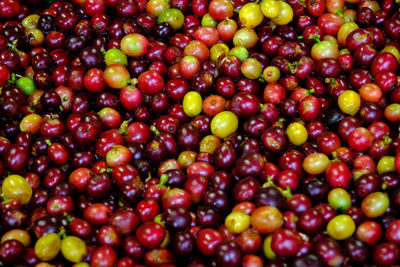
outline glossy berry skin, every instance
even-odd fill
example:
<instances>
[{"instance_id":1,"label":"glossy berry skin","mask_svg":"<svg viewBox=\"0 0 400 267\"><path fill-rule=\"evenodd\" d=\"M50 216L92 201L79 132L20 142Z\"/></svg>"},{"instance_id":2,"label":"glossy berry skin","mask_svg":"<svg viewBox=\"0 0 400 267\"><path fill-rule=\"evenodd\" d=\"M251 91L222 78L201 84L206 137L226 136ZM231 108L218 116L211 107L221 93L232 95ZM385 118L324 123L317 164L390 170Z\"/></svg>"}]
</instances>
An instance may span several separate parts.
<instances>
[{"instance_id":1,"label":"glossy berry skin","mask_svg":"<svg viewBox=\"0 0 400 267\"><path fill-rule=\"evenodd\" d=\"M164 87L164 81L162 77L157 71L150 70L141 74L138 79L138 86L141 91L146 94L153 95L158 92L162 90Z\"/></svg>"},{"instance_id":2,"label":"glossy berry skin","mask_svg":"<svg viewBox=\"0 0 400 267\"><path fill-rule=\"evenodd\" d=\"M212 255L214 252L216 247L222 240L223 239L222 234L215 230L210 228L208 229L204 229L200 231L196 240L196 244L198 248L203 254L208 255Z\"/></svg>"},{"instance_id":3,"label":"glossy berry skin","mask_svg":"<svg viewBox=\"0 0 400 267\"><path fill-rule=\"evenodd\" d=\"M160 225L154 222L149 221L143 224L137 229L136 234L139 243L145 247L148 248L155 248L159 246L163 240L165 235L165 229Z\"/></svg>"},{"instance_id":4,"label":"glossy berry skin","mask_svg":"<svg viewBox=\"0 0 400 267\"><path fill-rule=\"evenodd\" d=\"M331 186L336 187L340 187L347 188L351 181L351 173L347 165L342 162L336 161L338 162L333 162L329 164L325 171L326 179Z\"/></svg>"},{"instance_id":5,"label":"glossy berry skin","mask_svg":"<svg viewBox=\"0 0 400 267\"><path fill-rule=\"evenodd\" d=\"M102 246L94 250L90 263L93 266L114 266L114 265L117 261L117 255L114 249L104 246Z\"/></svg>"},{"instance_id":6,"label":"glossy berry skin","mask_svg":"<svg viewBox=\"0 0 400 267\"><path fill-rule=\"evenodd\" d=\"M291 257L296 255L300 248L300 238L292 231L288 229L283 229L275 232L272 237L271 246L274 252L281 256L287 257Z\"/></svg>"},{"instance_id":7,"label":"glossy berry skin","mask_svg":"<svg viewBox=\"0 0 400 267\"><path fill-rule=\"evenodd\" d=\"M379 264L389 266L393 264L398 260L399 254L399 250L395 244L393 243L387 242L379 245L375 247L374 252L374 257L373 255L374 262L378 263Z\"/></svg>"},{"instance_id":8,"label":"glossy berry skin","mask_svg":"<svg viewBox=\"0 0 400 267\"><path fill-rule=\"evenodd\" d=\"M8 240L6 241L0 245L0 258L5 262L9 264L11 264L19 262L21 257L23 256L24 247L22 243L20 241L14 240Z\"/></svg>"},{"instance_id":9,"label":"glossy berry skin","mask_svg":"<svg viewBox=\"0 0 400 267\"><path fill-rule=\"evenodd\" d=\"M174 266L312 267L327 266L398 266L400 237L400 128L400 13L398 0L263 0L259 1L235 0L0 0L0 168L1 184L0 219L0 261L2 266L73 266L77 267Z\"/></svg>"},{"instance_id":10,"label":"glossy berry skin","mask_svg":"<svg viewBox=\"0 0 400 267\"><path fill-rule=\"evenodd\" d=\"M241 266L241 262L243 253L242 250L238 244L233 241L223 241L216 246L214 255L215 261L218 264L223 265L228 264L232 266Z\"/></svg>"}]
</instances>

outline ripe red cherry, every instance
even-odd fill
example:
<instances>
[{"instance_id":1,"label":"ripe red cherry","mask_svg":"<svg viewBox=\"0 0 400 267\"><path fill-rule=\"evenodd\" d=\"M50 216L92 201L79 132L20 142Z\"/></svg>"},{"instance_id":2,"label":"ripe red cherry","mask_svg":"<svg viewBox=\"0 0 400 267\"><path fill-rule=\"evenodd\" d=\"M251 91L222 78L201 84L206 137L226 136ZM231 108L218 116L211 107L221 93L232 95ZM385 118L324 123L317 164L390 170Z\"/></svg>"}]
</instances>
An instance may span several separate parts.
<instances>
[{"instance_id":1,"label":"ripe red cherry","mask_svg":"<svg viewBox=\"0 0 400 267\"><path fill-rule=\"evenodd\" d=\"M337 134L334 133L329 131L326 131L317 137L317 143L319 150L323 153L327 155L330 155L335 151L341 146L341 142Z\"/></svg>"},{"instance_id":2,"label":"ripe red cherry","mask_svg":"<svg viewBox=\"0 0 400 267\"><path fill-rule=\"evenodd\" d=\"M255 115L259 110L260 101L252 94L244 92L240 92L234 96L231 102L231 110L239 116L248 116Z\"/></svg>"},{"instance_id":3,"label":"ripe red cherry","mask_svg":"<svg viewBox=\"0 0 400 267\"><path fill-rule=\"evenodd\" d=\"M166 209L172 207L181 207L185 209L189 208L191 204L191 200L190 196L188 192L179 188L173 188L171 189L166 191L162 196L162 205L164 209Z\"/></svg>"},{"instance_id":4,"label":"ripe red cherry","mask_svg":"<svg viewBox=\"0 0 400 267\"><path fill-rule=\"evenodd\" d=\"M107 224L109 219L112 214L112 210L106 205L101 203L97 203L89 206L84 210L84 214L83 215L84 219L94 225L102 225Z\"/></svg>"},{"instance_id":5,"label":"ripe red cherry","mask_svg":"<svg viewBox=\"0 0 400 267\"><path fill-rule=\"evenodd\" d=\"M323 237L318 239L313 245L316 254L325 264L332 265L339 265L343 262L344 258L343 254L342 253L341 248L338 243L334 240L328 237Z\"/></svg>"},{"instance_id":6,"label":"ripe red cherry","mask_svg":"<svg viewBox=\"0 0 400 267\"><path fill-rule=\"evenodd\" d=\"M331 186L334 187L340 187L347 188L351 181L352 177L352 175L349 168L348 168L346 164L340 161L332 161L328 166L325 171L326 179Z\"/></svg>"},{"instance_id":7,"label":"ripe red cherry","mask_svg":"<svg viewBox=\"0 0 400 267\"><path fill-rule=\"evenodd\" d=\"M25 206L15 199L3 199L0 206L2 236L0 247L0 260L3 265L41 265L33 244L24 247L28 234L36 240L48 233L57 233L64 226L68 234L81 238L87 245L87 255L81 260L95 267L154 266L172 267L176 265L199 266L320 266L359 265L396 266L400 260L400 225L397 210L400 206L400 140L397 124L400 119L400 85L398 59L400 48L400 17L396 0L347 0L349 7L345 7L346 0L287 0L280 9L292 9L294 21L286 25L273 25L264 19L262 25L253 29L242 29L243 9L239 17L234 14L244 6L254 13L260 7L246 0L91 0L53 1L45 10L41 0L0 0L0 174L3 178L15 173L23 176L33 190L31 200ZM251 226L237 234L231 233L223 223L229 212L243 212L242 221L253 214L256 208L267 205L279 208L283 226L264 237ZM349 193L351 204L344 213L352 218L356 226L353 235L345 240L334 240L326 235L326 225L341 211L326 203L329 191L339 187ZM223 110L235 112L240 124L236 132L221 140L211 135L211 123L214 116ZM360 91L361 101L358 113L350 116L338 109L338 98L346 90ZM388 196L390 207L377 218L365 218L360 203L373 205L379 193ZM181 101L190 89L202 95L200 114L192 118L186 115ZM303 160L318 151L331 159L321 171L311 175L304 173ZM241 68L246 58L258 60L263 69L269 67L267 83L260 77L246 78ZM305 121L307 140L299 146L289 141L286 129L292 122ZM319 58L324 45L335 53L334 42L342 51L329 58ZM51 264L66 265L63 250ZM377 97L368 96L368 84L376 84L378 88L372 88ZM250 48L249 40L258 35L259 44Z\"/></svg>"},{"instance_id":8,"label":"ripe red cherry","mask_svg":"<svg viewBox=\"0 0 400 267\"><path fill-rule=\"evenodd\" d=\"M97 234L97 240L98 244L115 248L119 247L121 243L121 238L117 231L115 227L111 225L105 225L100 228Z\"/></svg>"},{"instance_id":9,"label":"ripe red cherry","mask_svg":"<svg viewBox=\"0 0 400 267\"><path fill-rule=\"evenodd\" d=\"M162 242L163 241L166 234L165 229L159 224L155 222L151 221L148 221L140 225L136 231L136 236L139 243L143 246L150 249L158 247Z\"/></svg>"},{"instance_id":10,"label":"ripe red cherry","mask_svg":"<svg viewBox=\"0 0 400 267\"><path fill-rule=\"evenodd\" d=\"M91 92L96 93L100 92L106 88L106 84L104 83L103 76L103 71L99 69L95 68L92 68L85 74L83 82L86 89Z\"/></svg>"},{"instance_id":11,"label":"ripe red cherry","mask_svg":"<svg viewBox=\"0 0 400 267\"><path fill-rule=\"evenodd\" d=\"M85 1L84 4L85 11L88 15L92 17L93 15L104 13L106 8L103 0L87 0L89 1Z\"/></svg>"},{"instance_id":12,"label":"ripe red cherry","mask_svg":"<svg viewBox=\"0 0 400 267\"><path fill-rule=\"evenodd\" d=\"M197 249L198 247L199 251L205 255L212 255L214 252L216 247L223 239L222 234L218 231L214 229L208 228L204 229L202 229L198 234L196 241Z\"/></svg>"},{"instance_id":13,"label":"ripe red cherry","mask_svg":"<svg viewBox=\"0 0 400 267\"><path fill-rule=\"evenodd\" d=\"M2 64L0 64L0 87L3 87L8 81L10 77L10 73L7 67Z\"/></svg>"},{"instance_id":14,"label":"ripe red cherry","mask_svg":"<svg viewBox=\"0 0 400 267\"><path fill-rule=\"evenodd\" d=\"M376 244L381 238L382 236L382 226L376 222L374 221L365 221L360 224L357 228L356 233L356 237L367 244L370 245Z\"/></svg>"},{"instance_id":15,"label":"ripe red cherry","mask_svg":"<svg viewBox=\"0 0 400 267\"><path fill-rule=\"evenodd\" d=\"M111 267L115 265L117 261L117 254L114 249L109 247L103 246L101 246L94 250L91 258L90 265L92 266Z\"/></svg>"},{"instance_id":16,"label":"ripe red cherry","mask_svg":"<svg viewBox=\"0 0 400 267\"><path fill-rule=\"evenodd\" d=\"M316 97L311 95L304 98L299 104L299 114L303 120L309 121L314 120L320 115L321 109L321 104L320 99Z\"/></svg>"},{"instance_id":17,"label":"ripe red cherry","mask_svg":"<svg viewBox=\"0 0 400 267\"><path fill-rule=\"evenodd\" d=\"M300 179L299 178L296 172L292 170L285 170L281 172L280 172L277 178L277 184L282 188L290 188L290 190L296 190L299 184Z\"/></svg>"},{"instance_id":18,"label":"ripe red cherry","mask_svg":"<svg viewBox=\"0 0 400 267\"><path fill-rule=\"evenodd\" d=\"M16 16L20 11L21 7L18 1L12 0L5 0L0 2L0 16L4 19L11 19Z\"/></svg>"},{"instance_id":19,"label":"ripe red cherry","mask_svg":"<svg viewBox=\"0 0 400 267\"><path fill-rule=\"evenodd\" d=\"M75 205L73 201L70 197L66 196L55 196L51 198L50 198L48 202L47 203L47 210L50 214L55 215L59 215L65 213L71 213L75 210Z\"/></svg>"},{"instance_id":20,"label":"ripe red cherry","mask_svg":"<svg viewBox=\"0 0 400 267\"><path fill-rule=\"evenodd\" d=\"M141 221L143 222L151 220L153 220L155 216L159 213L160 208L157 202L153 199L149 199L145 199L140 201L137 205L135 211L138 216L139 216Z\"/></svg>"},{"instance_id":21,"label":"ripe red cherry","mask_svg":"<svg viewBox=\"0 0 400 267\"><path fill-rule=\"evenodd\" d=\"M72 234L82 238L87 238L91 234L92 228L91 230L91 225L85 220L78 218L72 218L68 223L68 228L71 232Z\"/></svg>"},{"instance_id":22,"label":"ripe red cherry","mask_svg":"<svg viewBox=\"0 0 400 267\"><path fill-rule=\"evenodd\" d=\"M14 172L18 172L24 169L26 166L28 162L29 152L27 148L23 146L15 144L12 144L4 153L4 162L10 171Z\"/></svg>"},{"instance_id":23,"label":"ripe red cherry","mask_svg":"<svg viewBox=\"0 0 400 267\"><path fill-rule=\"evenodd\" d=\"M292 257L296 255L300 249L301 243L300 237L293 231L288 229L280 229L275 232L274 233L272 237L271 246L272 249L277 255L285 257Z\"/></svg>"},{"instance_id":24,"label":"ripe red cherry","mask_svg":"<svg viewBox=\"0 0 400 267\"><path fill-rule=\"evenodd\" d=\"M356 150L357 151L363 151L369 148L370 145L372 144L373 138L372 134L366 128L362 127L358 127L352 131L349 135L347 139L347 141L352 149Z\"/></svg>"},{"instance_id":25,"label":"ripe red cherry","mask_svg":"<svg viewBox=\"0 0 400 267\"><path fill-rule=\"evenodd\" d=\"M374 262L383 266L393 266L397 261L398 260L400 251L396 244L391 242L388 242L380 244L374 248L373 254L373 258Z\"/></svg>"},{"instance_id":26,"label":"ripe red cherry","mask_svg":"<svg viewBox=\"0 0 400 267\"><path fill-rule=\"evenodd\" d=\"M122 164L113 168L112 175L112 177L118 187L119 187L130 181L139 177L139 172L132 165L128 164Z\"/></svg>"},{"instance_id":27,"label":"ripe red cherry","mask_svg":"<svg viewBox=\"0 0 400 267\"><path fill-rule=\"evenodd\" d=\"M140 90L132 86L128 85L121 90L120 94L120 98L121 104L125 109L129 110L133 110L135 106L140 105L143 101L143 96Z\"/></svg>"},{"instance_id":28,"label":"ripe red cherry","mask_svg":"<svg viewBox=\"0 0 400 267\"><path fill-rule=\"evenodd\" d=\"M376 77L378 73L383 73L381 72L390 71L395 72L398 68L398 63L394 55L390 53L386 52L384 52L375 57L371 64L371 74L375 77Z\"/></svg>"},{"instance_id":29,"label":"ripe red cherry","mask_svg":"<svg viewBox=\"0 0 400 267\"><path fill-rule=\"evenodd\" d=\"M322 228L324 224L324 222L322 216L318 210L314 208L315 209L310 209L301 214L299 218L298 225L300 229L301 230L308 234L317 234Z\"/></svg>"},{"instance_id":30,"label":"ripe red cherry","mask_svg":"<svg viewBox=\"0 0 400 267\"><path fill-rule=\"evenodd\" d=\"M399 243L400 241L400 220L396 220L389 224L389 226L386 230L385 235L385 239L392 242Z\"/></svg>"},{"instance_id":31,"label":"ripe red cherry","mask_svg":"<svg viewBox=\"0 0 400 267\"><path fill-rule=\"evenodd\" d=\"M128 142L135 142L142 143L144 144L149 142L152 136L152 133L149 126L144 123L140 122L133 122L135 123L130 124L127 129L125 134L125 140Z\"/></svg>"},{"instance_id":32,"label":"ripe red cherry","mask_svg":"<svg viewBox=\"0 0 400 267\"><path fill-rule=\"evenodd\" d=\"M48 154L51 161L57 164L61 165L67 163L69 159L69 153L65 146L59 143L54 143L50 145L48 149Z\"/></svg>"},{"instance_id":33,"label":"ripe red cherry","mask_svg":"<svg viewBox=\"0 0 400 267\"><path fill-rule=\"evenodd\" d=\"M153 95L161 91L164 87L164 79L157 71L151 70L148 71L144 72L139 76L138 81L138 86L140 90L144 93L149 95Z\"/></svg>"},{"instance_id":34,"label":"ripe red cherry","mask_svg":"<svg viewBox=\"0 0 400 267\"><path fill-rule=\"evenodd\" d=\"M232 241L223 241L218 244L215 249L215 253L214 255L215 261L219 266L223 266L228 265L233 267L237 267L242 266L242 260L243 254L242 250L238 244L236 242Z\"/></svg>"},{"instance_id":35,"label":"ripe red cherry","mask_svg":"<svg viewBox=\"0 0 400 267\"><path fill-rule=\"evenodd\" d=\"M97 139L95 143L95 150L96 154L103 158L107 158L106 157L107 152L114 146L117 145L122 145L124 141L123 138L117 129L110 129L100 134Z\"/></svg>"},{"instance_id":36,"label":"ripe red cherry","mask_svg":"<svg viewBox=\"0 0 400 267\"><path fill-rule=\"evenodd\" d=\"M1 243L0 248L0 259L6 263L11 264L11 265L18 262L21 258L23 255L24 250L24 246L21 242L17 240L11 239Z\"/></svg>"}]
</instances>

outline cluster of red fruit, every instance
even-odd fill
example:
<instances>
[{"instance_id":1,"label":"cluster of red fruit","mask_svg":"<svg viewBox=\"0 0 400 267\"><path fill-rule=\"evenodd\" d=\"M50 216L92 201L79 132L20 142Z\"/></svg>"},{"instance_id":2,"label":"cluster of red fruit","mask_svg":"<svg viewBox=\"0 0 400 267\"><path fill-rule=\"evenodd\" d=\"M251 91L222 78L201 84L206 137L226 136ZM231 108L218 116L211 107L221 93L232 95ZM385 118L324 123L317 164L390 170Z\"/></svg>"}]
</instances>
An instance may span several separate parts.
<instances>
[{"instance_id":1,"label":"cluster of red fruit","mask_svg":"<svg viewBox=\"0 0 400 267\"><path fill-rule=\"evenodd\" d=\"M0 0L0 174L1 178L0 229L0 266L74 266L75 267L180 266L197 267L206 266L253 267L392 266L400 264L400 75L400 4L394 0L194 0Z\"/></svg>"}]
</instances>

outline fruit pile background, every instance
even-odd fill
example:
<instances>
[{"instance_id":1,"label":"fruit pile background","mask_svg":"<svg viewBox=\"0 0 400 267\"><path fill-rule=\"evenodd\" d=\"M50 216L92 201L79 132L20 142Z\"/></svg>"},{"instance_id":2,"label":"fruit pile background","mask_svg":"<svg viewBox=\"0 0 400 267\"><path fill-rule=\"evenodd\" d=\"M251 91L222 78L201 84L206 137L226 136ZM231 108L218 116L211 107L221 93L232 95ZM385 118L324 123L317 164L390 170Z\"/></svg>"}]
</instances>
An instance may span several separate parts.
<instances>
[{"instance_id":1,"label":"fruit pile background","mask_svg":"<svg viewBox=\"0 0 400 267\"><path fill-rule=\"evenodd\" d=\"M249 267L400 266L400 75L400 4L396 0L112 0L0 0L0 266L73 267L182 266L195 267L210 266Z\"/></svg>"}]
</instances>

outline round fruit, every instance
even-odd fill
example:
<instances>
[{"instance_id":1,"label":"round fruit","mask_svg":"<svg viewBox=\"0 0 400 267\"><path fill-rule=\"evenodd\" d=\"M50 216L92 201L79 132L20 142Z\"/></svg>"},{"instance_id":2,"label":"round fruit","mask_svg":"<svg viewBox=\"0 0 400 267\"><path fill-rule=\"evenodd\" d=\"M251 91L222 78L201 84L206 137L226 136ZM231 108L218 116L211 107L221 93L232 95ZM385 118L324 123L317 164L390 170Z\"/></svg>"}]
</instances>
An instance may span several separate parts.
<instances>
[{"instance_id":1,"label":"round fruit","mask_svg":"<svg viewBox=\"0 0 400 267\"><path fill-rule=\"evenodd\" d=\"M306 129L303 124L302 124L298 122L294 122L290 124L289 124L286 130L286 133L288 137L290 142L295 145L299 146L303 144L307 141L308 137L308 134Z\"/></svg>"},{"instance_id":2,"label":"round fruit","mask_svg":"<svg viewBox=\"0 0 400 267\"><path fill-rule=\"evenodd\" d=\"M344 90L339 96L338 100L338 104L341 110L345 113L354 116L358 111L360 109L361 101L359 94L351 90Z\"/></svg>"},{"instance_id":3,"label":"round fruit","mask_svg":"<svg viewBox=\"0 0 400 267\"><path fill-rule=\"evenodd\" d=\"M239 211L236 211L231 213L226 217L225 221L225 225L229 232L236 234L240 234L250 226L250 216L244 213Z\"/></svg>"},{"instance_id":4,"label":"round fruit","mask_svg":"<svg viewBox=\"0 0 400 267\"><path fill-rule=\"evenodd\" d=\"M87 250L86 245L83 240L75 236L68 236L62 240L61 243L61 251L64 257L65 258L71 262L77 263L82 261L83 259L87 254Z\"/></svg>"},{"instance_id":5,"label":"round fruit","mask_svg":"<svg viewBox=\"0 0 400 267\"><path fill-rule=\"evenodd\" d=\"M353 220L349 215L343 215L338 215L331 219L328 224L327 227L327 232L329 236L336 240L343 240L353 235L354 231L355 233L356 226Z\"/></svg>"},{"instance_id":6,"label":"round fruit","mask_svg":"<svg viewBox=\"0 0 400 267\"><path fill-rule=\"evenodd\" d=\"M18 200L22 205L28 204L30 200L32 195L32 190L31 186L25 178L19 175L13 174L15 175L10 175L3 181L2 188L2 192L5 198L14 199Z\"/></svg>"},{"instance_id":7,"label":"round fruit","mask_svg":"<svg viewBox=\"0 0 400 267\"><path fill-rule=\"evenodd\" d=\"M194 91L189 91L191 92L186 93L183 99L183 107L185 114L191 117L194 117L200 114L202 110L202 98L200 94L198 92Z\"/></svg>"},{"instance_id":8,"label":"round fruit","mask_svg":"<svg viewBox=\"0 0 400 267\"><path fill-rule=\"evenodd\" d=\"M290 23L293 19L293 10L291 6L287 3L283 1L277 1L279 5L280 9L278 16L271 18L273 22L279 25L286 25Z\"/></svg>"},{"instance_id":9,"label":"round fruit","mask_svg":"<svg viewBox=\"0 0 400 267\"><path fill-rule=\"evenodd\" d=\"M34 248L35 254L40 260L45 261L49 261L55 258L58 254L61 248L61 240L58 234L54 233L49 233L39 238L36 243Z\"/></svg>"},{"instance_id":10,"label":"round fruit","mask_svg":"<svg viewBox=\"0 0 400 267\"><path fill-rule=\"evenodd\" d=\"M120 42L121 49L124 53L125 54L131 57L140 57L146 54L148 50L148 43L149 43L146 37L140 34L136 33L132 33L127 35L125 35L121 40L121 44Z\"/></svg>"},{"instance_id":11,"label":"round fruit","mask_svg":"<svg viewBox=\"0 0 400 267\"><path fill-rule=\"evenodd\" d=\"M107 66L114 64L119 64L125 66L127 66L128 62L128 60L126 56L120 49L113 48L108 50L107 51L105 54L104 59Z\"/></svg>"},{"instance_id":12,"label":"round fruit","mask_svg":"<svg viewBox=\"0 0 400 267\"><path fill-rule=\"evenodd\" d=\"M220 138L224 138L235 132L236 132L239 123L238 120L237 116L232 112L228 111L223 111L219 113L212 119L211 124L211 130L212 134Z\"/></svg>"},{"instance_id":13,"label":"round fruit","mask_svg":"<svg viewBox=\"0 0 400 267\"><path fill-rule=\"evenodd\" d=\"M35 83L34 82L31 78L27 77L22 77L17 80L16 85L27 95L31 95L36 89Z\"/></svg>"},{"instance_id":14,"label":"round fruit","mask_svg":"<svg viewBox=\"0 0 400 267\"><path fill-rule=\"evenodd\" d=\"M389 208L390 202L387 193L379 192L375 192L366 196L363 200L361 204L361 208L365 216L369 218L375 218L380 216L385 213L388 208Z\"/></svg>"},{"instance_id":15,"label":"round fruit","mask_svg":"<svg viewBox=\"0 0 400 267\"><path fill-rule=\"evenodd\" d=\"M250 28L254 28L256 27L262 22L263 18L263 14L259 5L255 3L246 3L239 11L239 19L242 24L246 27Z\"/></svg>"},{"instance_id":16,"label":"round fruit","mask_svg":"<svg viewBox=\"0 0 400 267\"><path fill-rule=\"evenodd\" d=\"M165 22L172 26L173 29L177 30L181 28L183 26L184 22L184 17L183 13L180 10L173 8L165 10L163 13L162 12L158 18L158 23L162 23Z\"/></svg>"},{"instance_id":17,"label":"round fruit","mask_svg":"<svg viewBox=\"0 0 400 267\"><path fill-rule=\"evenodd\" d=\"M330 162L328 156L322 153L314 153L305 157L303 161L303 167L306 172L312 175L317 175L323 173L326 169Z\"/></svg>"},{"instance_id":18,"label":"round fruit","mask_svg":"<svg viewBox=\"0 0 400 267\"><path fill-rule=\"evenodd\" d=\"M277 17L280 13L281 12L280 8L280 4L275 0L263 0L260 5L263 15L271 19Z\"/></svg>"},{"instance_id":19,"label":"round fruit","mask_svg":"<svg viewBox=\"0 0 400 267\"><path fill-rule=\"evenodd\" d=\"M271 233L282 227L284 223L282 214L281 213L278 209L272 206L264 206L256 209L252 212L251 217L251 225L254 229L263 234L266 233Z\"/></svg>"}]
</instances>

